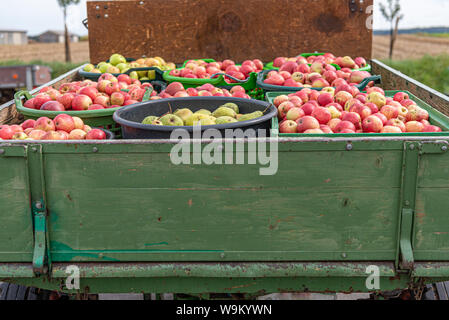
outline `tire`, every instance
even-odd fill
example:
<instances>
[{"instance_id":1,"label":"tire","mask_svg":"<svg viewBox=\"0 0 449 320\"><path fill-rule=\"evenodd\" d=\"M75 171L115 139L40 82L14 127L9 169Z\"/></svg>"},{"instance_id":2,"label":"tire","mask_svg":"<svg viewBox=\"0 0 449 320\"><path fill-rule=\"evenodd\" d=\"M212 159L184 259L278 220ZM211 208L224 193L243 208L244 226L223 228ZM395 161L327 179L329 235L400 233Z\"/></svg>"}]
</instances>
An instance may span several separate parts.
<instances>
[{"instance_id":1,"label":"tire","mask_svg":"<svg viewBox=\"0 0 449 320\"><path fill-rule=\"evenodd\" d=\"M0 283L0 300L45 300L45 294L39 290L35 288L14 284L8 283L2 282L4 283Z\"/></svg>"}]
</instances>

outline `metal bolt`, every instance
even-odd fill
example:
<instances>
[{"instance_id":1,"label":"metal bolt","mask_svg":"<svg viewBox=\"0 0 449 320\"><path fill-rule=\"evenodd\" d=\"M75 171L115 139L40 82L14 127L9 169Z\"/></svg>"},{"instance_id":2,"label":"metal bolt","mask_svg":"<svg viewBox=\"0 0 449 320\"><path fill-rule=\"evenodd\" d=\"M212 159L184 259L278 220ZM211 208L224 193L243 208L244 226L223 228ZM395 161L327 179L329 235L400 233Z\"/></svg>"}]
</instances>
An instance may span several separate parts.
<instances>
[{"instance_id":1,"label":"metal bolt","mask_svg":"<svg viewBox=\"0 0 449 320\"><path fill-rule=\"evenodd\" d=\"M411 203L407 200L404 202L405 206L409 206L410 204Z\"/></svg>"},{"instance_id":2,"label":"metal bolt","mask_svg":"<svg viewBox=\"0 0 449 320\"><path fill-rule=\"evenodd\" d=\"M42 209L42 203L39 201L38 200L35 204L35 207L38 209Z\"/></svg>"},{"instance_id":3,"label":"metal bolt","mask_svg":"<svg viewBox=\"0 0 449 320\"><path fill-rule=\"evenodd\" d=\"M98 5L95 7L97 11L98 9L99 11L100 7Z\"/></svg>"},{"instance_id":4,"label":"metal bolt","mask_svg":"<svg viewBox=\"0 0 449 320\"><path fill-rule=\"evenodd\" d=\"M98 254L99 258L103 258L104 254L102 253L100 253Z\"/></svg>"},{"instance_id":5,"label":"metal bolt","mask_svg":"<svg viewBox=\"0 0 449 320\"><path fill-rule=\"evenodd\" d=\"M447 151L448 149L449 148L445 145L444 144L441 148L442 151Z\"/></svg>"},{"instance_id":6,"label":"metal bolt","mask_svg":"<svg viewBox=\"0 0 449 320\"><path fill-rule=\"evenodd\" d=\"M97 147L93 147L92 149L92 153L93 152L95 153L99 151Z\"/></svg>"},{"instance_id":7,"label":"metal bolt","mask_svg":"<svg viewBox=\"0 0 449 320\"><path fill-rule=\"evenodd\" d=\"M32 150L33 152L37 152L37 148L36 147L32 147Z\"/></svg>"},{"instance_id":8,"label":"metal bolt","mask_svg":"<svg viewBox=\"0 0 449 320\"><path fill-rule=\"evenodd\" d=\"M5 152L5 150L4 149L0 149L0 155L4 154Z\"/></svg>"},{"instance_id":9,"label":"metal bolt","mask_svg":"<svg viewBox=\"0 0 449 320\"><path fill-rule=\"evenodd\" d=\"M144 4L144 1L140 1L139 4L142 5Z\"/></svg>"},{"instance_id":10,"label":"metal bolt","mask_svg":"<svg viewBox=\"0 0 449 320\"><path fill-rule=\"evenodd\" d=\"M346 146L346 150L351 151L353 149L353 145L350 143L349 142Z\"/></svg>"},{"instance_id":11,"label":"metal bolt","mask_svg":"<svg viewBox=\"0 0 449 320\"><path fill-rule=\"evenodd\" d=\"M342 258L347 258L347 254L345 253L343 253L341 254Z\"/></svg>"},{"instance_id":12,"label":"metal bolt","mask_svg":"<svg viewBox=\"0 0 449 320\"><path fill-rule=\"evenodd\" d=\"M223 254L222 252L220 255L221 258L224 258L225 256L224 252Z\"/></svg>"},{"instance_id":13,"label":"metal bolt","mask_svg":"<svg viewBox=\"0 0 449 320\"><path fill-rule=\"evenodd\" d=\"M105 14L104 17L107 18L108 18L108 14Z\"/></svg>"},{"instance_id":14,"label":"metal bolt","mask_svg":"<svg viewBox=\"0 0 449 320\"><path fill-rule=\"evenodd\" d=\"M414 150L415 149L415 145L413 144L411 144L409 148L410 150Z\"/></svg>"}]
</instances>

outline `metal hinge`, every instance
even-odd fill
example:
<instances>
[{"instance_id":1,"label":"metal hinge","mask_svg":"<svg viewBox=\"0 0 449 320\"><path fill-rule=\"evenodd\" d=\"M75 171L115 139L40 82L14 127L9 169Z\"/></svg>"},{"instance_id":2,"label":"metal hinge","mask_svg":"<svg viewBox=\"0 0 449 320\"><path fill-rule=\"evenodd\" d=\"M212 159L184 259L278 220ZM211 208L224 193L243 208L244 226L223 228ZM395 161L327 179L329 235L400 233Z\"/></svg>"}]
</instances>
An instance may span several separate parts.
<instances>
[{"instance_id":1,"label":"metal hinge","mask_svg":"<svg viewBox=\"0 0 449 320\"><path fill-rule=\"evenodd\" d=\"M448 151L448 141L442 141L416 142L405 142L403 152L402 174L401 187L401 194L399 234L398 254L396 261L396 266L399 270L406 271L412 271L414 268L413 241L414 216L415 212L415 204L417 185L417 180L420 158L424 154L442 154Z\"/></svg>"},{"instance_id":2,"label":"metal hinge","mask_svg":"<svg viewBox=\"0 0 449 320\"><path fill-rule=\"evenodd\" d=\"M414 213L417 182L417 178L419 163L419 158L421 151L421 144L417 142L404 142L401 187L401 197L399 222L399 234L398 253L396 261L396 268L403 271L411 271L414 267L414 262L412 242Z\"/></svg>"},{"instance_id":3,"label":"metal hinge","mask_svg":"<svg viewBox=\"0 0 449 320\"><path fill-rule=\"evenodd\" d=\"M33 264L33 272L38 276L48 274L51 263L48 248L48 230L47 211L45 197L45 190L44 169L42 151L42 145L28 145L27 150L28 174L30 193L32 217L34 230L34 241Z\"/></svg>"}]
</instances>

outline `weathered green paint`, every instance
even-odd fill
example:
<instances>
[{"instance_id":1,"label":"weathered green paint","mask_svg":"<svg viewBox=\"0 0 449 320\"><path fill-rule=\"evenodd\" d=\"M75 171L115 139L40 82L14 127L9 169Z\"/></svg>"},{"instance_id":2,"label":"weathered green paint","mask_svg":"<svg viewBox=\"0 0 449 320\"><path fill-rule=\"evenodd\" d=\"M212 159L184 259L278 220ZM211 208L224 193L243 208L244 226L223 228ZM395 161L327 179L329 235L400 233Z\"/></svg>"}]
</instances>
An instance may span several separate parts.
<instances>
[{"instance_id":1,"label":"weathered green paint","mask_svg":"<svg viewBox=\"0 0 449 320\"><path fill-rule=\"evenodd\" d=\"M239 277L246 278L263 277L302 277L306 276L315 277L359 277L366 278L371 273L367 273L367 268L372 264L368 263L347 263L343 262L335 263L326 262L320 263L297 263L289 262L267 263L162 263L81 263L77 264L80 271L80 278L112 278L135 277L141 278L168 277L193 277L216 278ZM379 276L384 277L394 277L396 274L394 265L391 263L375 263L379 268ZM52 268L51 277L56 278L62 278L66 276L66 269L68 263L63 264L59 263Z\"/></svg>"},{"instance_id":2,"label":"weathered green paint","mask_svg":"<svg viewBox=\"0 0 449 320\"><path fill-rule=\"evenodd\" d=\"M67 290L64 285L66 277L59 279L27 278L14 278L7 281L13 283L70 293L120 293L126 292L133 293L163 293L167 292L186 293L205 293L209 292L230 293L255 293L262 294L276 292L344 292L350 293L355 292L368 292L365 282L367 278L355 277L303 277L291 278L287 277L253 278L179 278L170 277L160 278L102 278L80 279L81 290ZM405 275L393 277L380 277L380 291L388 291L409 288L409 278Z\"/></svg>"},{"instance_id":3,"label":"weathered green paint","mask_svg":"<svg viewBox=\"0 0 449 320\"><path fill-rule=\"evenodd\" d=\"M9 145L1 144L0 149L4 151L0 155L0 183L1 187L0 198L0 262L31 262L33 250L33 229L31 212L30 207L29 186L27 170L26 156L26 147L22 145Z\"/></svg>"},{"instance_id":4,"label":"weathered green paint","mask_svg":"<svg viewBox=\"0 0 449 320\"><path fill-rule=\"evenodd\" d=\"M330 143L313 145L304 143L305 151L291 149L295 144L286 144L280 155L280 169L274 177L259 176L258 166L243 165L179 166L170 164L166 145L139 145L136 153L112 153L113 145L101 145L98 153L82 150L81 146L63 146L61 154L53 150L45 152L54 145L44 145L48 202L50 217L51 255L54 261L102 261L106 257L124 261L193 261L216 260L220 261L301 260L305 261L328 260L394 260L396 239L398 200L402 149L376 153L368 151L364 143L355 144L352 153ZM321 164L315 167L308 165L302 170L297 170L301 163ZM147 243L167 243L155 248ZM341 151L325 152L326 147ZM60 243L70 250L61 249ZM377 197L385 199L381 204ZM78 151L68 153L71 148ZM349 177L346 170L353 172Z\"/></svg>"},{"instance_id":5,"label":"weathered green paint","mask_svg":"<svg viewBox=\"0 0 449 320\"><path fill-rule=\"evenodd\" d=\"M83 280L91 291L118 292L138 290L149 292L173 292L193 292L183 287L197 283L194 290L220 292L230 287L232 292L246 292L313 289L322 290L363 290L365 278L353 271L338 275L338 263L356 261L377 264L388 260L393 266L399 255L398 248L402 235L409 238L424 227L420 224L413 233L409 224L401 224L405 183L413 190L413 182L403 183L409 165L404 166L404 146L411 144L402 140L314 139L297 142L279 139L279 172L273 176L259 176L259 165L172 165L168 156L173 144L123 141L97 144L42 143L45 202L49 214L47 242L56 278L48 282L48 278L18 281L52 287L63 280L62 269L57 269L58 263L79 264L96 261L93 273L103 274L106 278L87 278ZM448 200L449 189L447 163L438 159L448 156L436 150L448 142L439 141L415 142L418 151L410 155L411 159L420 158L417 183L416 202L417 213L421 208L445 225L449 225L443 211L419 193L426 191L429 176L444 175L436 179L441 186L436 189ZM191 261L248 262L248 270L260 272L252 283L236 270L195 270L195 280L183 279L179 283L174 280ZM429 242L417 244L416 238L412 250L417 262L423 255L433 255L431 260L444 261L448 256L449 250L446 246ZM385 290L405 287L412 279L408 274L398 277L393 268L384 275ZM266 269L265 275L259 265L261 261L282 263L303 262L304 271ZM104 263L128 261L132 268L108 269ZM154 262L162 267L138 270L133 268L144 262ZM329 276L315 261L333 261L328 267L335 276ZM140 284L127 276L140 271ZM181 262L179 270L161 262ZM20 162L8 162L9 170L14 171ZM4 164L9 158L0 158L0 168L8 168ZM428 220L424 226L430 230L433 222ZM22 196L12 202L22 204ZM353 148L347 150L348 142Z\"/></svg>"}]
</instances>

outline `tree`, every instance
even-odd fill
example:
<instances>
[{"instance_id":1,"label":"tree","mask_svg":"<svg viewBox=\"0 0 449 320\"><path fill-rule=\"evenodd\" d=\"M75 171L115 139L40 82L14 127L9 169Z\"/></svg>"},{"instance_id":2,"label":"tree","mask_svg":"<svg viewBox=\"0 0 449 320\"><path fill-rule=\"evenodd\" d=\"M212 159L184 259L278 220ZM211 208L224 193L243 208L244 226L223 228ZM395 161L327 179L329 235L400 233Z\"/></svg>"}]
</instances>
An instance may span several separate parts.
<instances>
[{"instance_id":1,"label":"tree","mask_svg":"<svg viewBox=\"0 0 449 320\"><path fill-rule=\"evenodd\" d=\"M68 33L67 22L67 7L73 4L75 5L79 3L81 1L79 0L57 0L60 7L62 8L64 17L64 30L65 36L64 34L65 52L65 57L66 62L71 62L70 44L69 31Z\"/></svg>"},{"instance_id":2,"label":"tree","mask_svg":"<svg viewBox=\"0 0 449 320\"><path fill-rule=\"evenodd\" d=\"M390 22L390 45L389 58L392 59L394 47L394 44L396 40L398 29L399 22L404 16L400 13L401 9L400 0L395 0L394 4L392 0L387 0L388 4L388 8L382 3L380 3L380 8L383 15L386 20Z\"/></svg>"}]
</instances>

